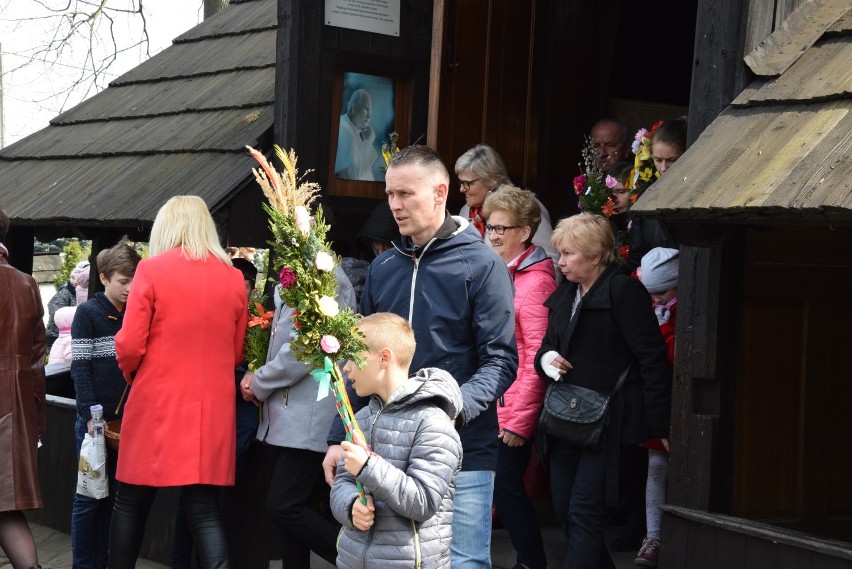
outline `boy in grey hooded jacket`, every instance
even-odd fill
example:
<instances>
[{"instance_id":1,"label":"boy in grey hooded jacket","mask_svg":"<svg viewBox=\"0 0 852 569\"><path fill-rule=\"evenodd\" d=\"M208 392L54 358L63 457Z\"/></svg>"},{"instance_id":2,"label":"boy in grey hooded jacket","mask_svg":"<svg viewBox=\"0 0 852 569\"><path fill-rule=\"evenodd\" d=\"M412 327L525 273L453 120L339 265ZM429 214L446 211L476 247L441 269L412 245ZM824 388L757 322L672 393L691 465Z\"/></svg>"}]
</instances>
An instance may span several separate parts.
<instances>
[{"instance_id":1,"label":"boy in grey hooded jacket","mask_svg":"<svg viewBox=\"0 0 852 569\"><path fill-rule=\"evenodd\" d=\"M364 334L369 351L363 354L365 362L362 368L350 361L344 368L359 396L372 396L369 405L358 412L356 416L367 441L343 442L343 458L338 467L331 493L331 508L336 519L343 525L338 542L337 568L365 569L370 566L392 567L449 568L455 478L461 466L462 446L453 423L462 407L462 396L456 381L445 371L434 368L423 369L409 379L408 371L415 345L413 331L403 318L391 313L377 313L361 319L358 327ZM368 495L366 506L359 500L356 480L362 483Z\"/></svg>"}]
</instances>

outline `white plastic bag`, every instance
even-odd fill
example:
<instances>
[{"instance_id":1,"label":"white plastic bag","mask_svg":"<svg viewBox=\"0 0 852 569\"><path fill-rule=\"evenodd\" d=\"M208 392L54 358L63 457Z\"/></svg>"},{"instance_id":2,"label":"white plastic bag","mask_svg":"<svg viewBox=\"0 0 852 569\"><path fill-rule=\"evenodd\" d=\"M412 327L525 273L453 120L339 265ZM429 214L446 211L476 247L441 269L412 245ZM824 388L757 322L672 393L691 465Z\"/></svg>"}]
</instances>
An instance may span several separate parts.
<instances>
[{"instance_id":1,"label":"white plastic bag","mask_svg":"<svg viewBox=\"0 0 852 569\"><path fill-rule=\"evenodd\" d=\"M106 466L106 443L104 437L93 438L90 434L86 433L82 444L78 467L78 475L76 492L81 495L96 499L102 499L108 497L109 493Z\"/></svg>"}]
</instances>

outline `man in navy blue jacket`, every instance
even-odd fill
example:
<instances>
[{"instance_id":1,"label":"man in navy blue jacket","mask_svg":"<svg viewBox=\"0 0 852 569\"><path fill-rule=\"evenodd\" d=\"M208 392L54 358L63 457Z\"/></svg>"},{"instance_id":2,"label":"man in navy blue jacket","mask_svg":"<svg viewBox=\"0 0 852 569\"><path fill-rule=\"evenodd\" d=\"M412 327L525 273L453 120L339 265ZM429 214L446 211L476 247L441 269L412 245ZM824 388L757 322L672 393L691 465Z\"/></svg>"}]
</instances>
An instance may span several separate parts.
<instances>
[{"instance_id":1,"label":"man in navy blue jacket","mask_svg":"<svg viewBox=\"0 0 852 569\"><path fill-rule=\"evenodd\" d=\"M411 369L437 367L448 371L459 384L463 397L463 410L456 422L464 451L462 470L456 481L451 555L453 569L473 567L490 568L491 508L495 465L498 445L498 427L495 403L515 378L518 361L514 330L513 286L504 262L484 242L478 232L465 219L450 216L446 210L449 174L439 155L431 148L416 145L407 147L393 156L386 174L386 190L390 207L401 234L401 240L371 263L361 298L361 313L366 315L378 312L392 312L408 319L414 331L417 345ZM342 453L337 444L331 444L323 464L329 484ZM329 436L330 444L342 440L343 432L338 419Z\"/></svg>"}]
</instances>

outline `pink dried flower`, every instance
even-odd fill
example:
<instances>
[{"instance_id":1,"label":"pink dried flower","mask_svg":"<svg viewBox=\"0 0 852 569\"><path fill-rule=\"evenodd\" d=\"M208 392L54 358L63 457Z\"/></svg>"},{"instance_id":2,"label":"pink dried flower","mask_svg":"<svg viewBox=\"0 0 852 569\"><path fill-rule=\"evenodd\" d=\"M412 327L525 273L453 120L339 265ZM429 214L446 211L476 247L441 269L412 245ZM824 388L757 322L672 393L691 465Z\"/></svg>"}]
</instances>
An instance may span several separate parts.
<instances>
[{"instance_id":1,"label":"pink dried flower","mask_svg":"<svg viewBox=\"0 0 852 569\"><path fill-rule=\"evenodd\" d=\"M339 340L335 337L331 335L323 335L320 342L320 345L323 351L329 354L333 354L338 352L341 346Z\"/></svg>"},{"instance_id":2,"label":"pink dried flower","mask_svg":"<svg viewBox=\"0 0 852 569\"><path fill-rule=\"evenodd\" d=\"M614 189L618 183L618 181L613 177L609 175L607 175L605 179L605 184L608 189Z\"/></svg>"}]
</instances>

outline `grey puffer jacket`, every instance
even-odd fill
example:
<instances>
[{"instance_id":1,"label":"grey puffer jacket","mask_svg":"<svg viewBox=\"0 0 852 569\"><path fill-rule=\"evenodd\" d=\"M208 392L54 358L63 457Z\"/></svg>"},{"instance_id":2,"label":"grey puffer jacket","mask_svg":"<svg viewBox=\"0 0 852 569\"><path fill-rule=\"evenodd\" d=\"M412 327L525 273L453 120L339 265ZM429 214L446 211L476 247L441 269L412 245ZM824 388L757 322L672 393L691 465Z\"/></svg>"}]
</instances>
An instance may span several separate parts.
<instances>
[{"instance_id":1,"label":"grey puffer jacket","mask_svg":"<svg viewBox=\"0 0 852 569\"><path fill-rule=\"evenodd\" d=\"M369 567L430 569L450 567L450 549L455 479L461 467L462 446L453 421L462 408L462 396L456 381L446 371L427 367L408 380L404 391L384 406L378 397L371 398L370 404L358 412L356 417L373 452L357 478L373 497L376 510L375 524L366 532L356 529L351 522L351 511L357 496L355 478L346 471L341 460L331 492L331 508L336 519L343 525L338 541L337 568L365 569Z\"/></svg>"}]
</instances>

